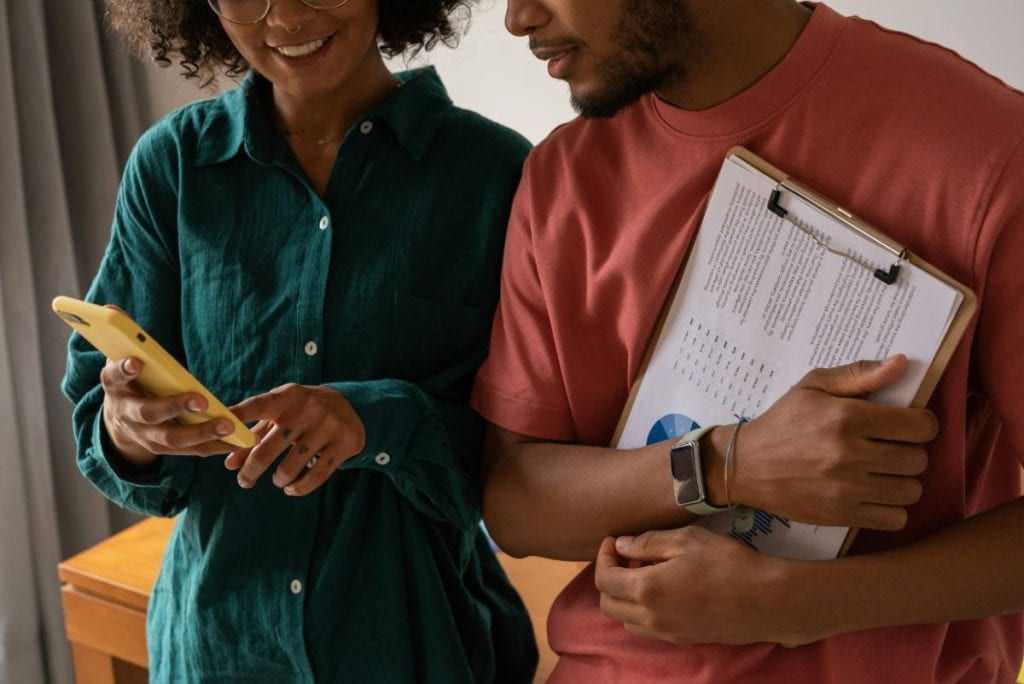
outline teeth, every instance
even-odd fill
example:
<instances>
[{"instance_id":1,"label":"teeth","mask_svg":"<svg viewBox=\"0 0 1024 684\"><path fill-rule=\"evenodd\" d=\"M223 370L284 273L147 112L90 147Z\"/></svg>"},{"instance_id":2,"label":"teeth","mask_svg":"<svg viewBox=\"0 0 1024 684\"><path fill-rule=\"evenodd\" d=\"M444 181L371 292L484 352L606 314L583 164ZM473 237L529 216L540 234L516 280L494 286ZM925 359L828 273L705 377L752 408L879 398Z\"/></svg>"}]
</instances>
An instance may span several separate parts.
<instances>
[{"instance_id":1,"label":"teeth","mask_svg":"<svg viewBox=\"0 0 1024 684\"><path fill-rule=\"evenodd\" d=\"M315 52L319 49L326 43L327 39L325 38L300 45L288 46L279 46L274 48L280 53L288 57L301 57L306 56Z\"/></svg>"}]
</instances>

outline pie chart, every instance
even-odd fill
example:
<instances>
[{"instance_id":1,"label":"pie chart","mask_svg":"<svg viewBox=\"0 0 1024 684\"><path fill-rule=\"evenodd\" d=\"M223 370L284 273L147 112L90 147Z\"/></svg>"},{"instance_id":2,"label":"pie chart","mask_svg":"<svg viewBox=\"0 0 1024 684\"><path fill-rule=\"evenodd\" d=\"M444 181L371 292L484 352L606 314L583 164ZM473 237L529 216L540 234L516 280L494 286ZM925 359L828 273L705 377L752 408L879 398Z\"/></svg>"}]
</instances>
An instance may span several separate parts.
<instances>
[{"instance_id":1,"label":"pie chart","mask_svg":"<svg viewBox=\"0 0 1024 684\"><path fill-rule=\"evenodd\" d=\"M648 445L669 439L681 437L691 431L700 427L698 423L689 417L682 414L668 414L657 421L653 426L648 434L646 444Z\"/></svg>"}]
</instances>

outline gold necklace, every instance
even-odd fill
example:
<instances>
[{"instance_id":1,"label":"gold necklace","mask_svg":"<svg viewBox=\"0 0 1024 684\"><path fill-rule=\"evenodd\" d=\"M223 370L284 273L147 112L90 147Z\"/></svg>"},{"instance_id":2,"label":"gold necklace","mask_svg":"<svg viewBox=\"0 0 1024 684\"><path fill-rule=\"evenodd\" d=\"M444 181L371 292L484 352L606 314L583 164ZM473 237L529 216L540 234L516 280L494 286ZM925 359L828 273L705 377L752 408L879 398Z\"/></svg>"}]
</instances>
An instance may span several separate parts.
<instances>
[{"instance_id":1,"label":"gold necklace","mask_svg":"<svg viewBox=\"0 0 1024 684\"><path fill-rule=\"evenodd\" d=\"M300 144L309 145L311 144L319 147L323 147L330 143L340 141L343 136L337 136L329 138L305 139L291 132L286 131L284 134L289 140Z\"/></svg>"}]
</instances>

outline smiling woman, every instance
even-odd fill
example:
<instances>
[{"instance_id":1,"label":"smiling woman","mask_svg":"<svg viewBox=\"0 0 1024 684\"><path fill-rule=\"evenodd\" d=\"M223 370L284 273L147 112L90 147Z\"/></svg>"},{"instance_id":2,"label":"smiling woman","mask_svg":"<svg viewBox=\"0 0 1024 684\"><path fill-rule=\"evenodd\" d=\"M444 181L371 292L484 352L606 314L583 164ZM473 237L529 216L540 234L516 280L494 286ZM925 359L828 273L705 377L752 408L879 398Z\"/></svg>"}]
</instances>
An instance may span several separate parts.
<instances>
[{"instance_id":1,"label":"smiling woman","mask_svg":"<svg viewBox=\"0 0 1024 684\"><path fill-rule=\"evenodd\" d=\"M275 124L292 141L339 142L355 112L379 102L395 85L381 58L431 48L440 42L453 46L458 37L457 24L452 17L458 9L468 18L467 0L439 0L411 3L400 0L343 0L313 0L278 2L272 0L173 0L169 2L134 2L130 0L107 0L112 27L117 29L137 54L167 67L177 61L185 77L209 86L220 73L233 78L253 69L275 84ZM299 157L318 190L325 185L333 147ZM339 88L352 89L358 90L319 103L327 121L304 105L299 115L280 96L290 94L301 99L321 96ZM338 105L347 113L342 117L333 116Z\"/></svg>"},{"instance_id":2,"label":"smiling woman","mask_svg":"<svg viewBox=\"0 0 1024 684\"><path fill-rule=\"evenodd\" d=\"M150 602L148 640L151 681L283 682L530 681L537 659L529 619L480 530L479 459L484 425L467 406L469 386L485 351L498 292L498 269L508 211L528 145L520 135L452 104L437 74L429 68L391 74L381 53L422 49L456 37L450 14L465 2L376 0L108 0L111 18L137 49L183 68L186 79L210 79L220 71L245 76L239 88L180 109L159 122L137 142L121 182L110 243L86 299L125 309L256 433L257 445L241 451L219 440L234 429L219 419L189 425L179 417L205 407L199 394L153 399L138 388L139 359L106 359L76 335L71 340L64 390L74 403L79 468L104 494L124 507L152 515L179 516Z\"/></svg>"},{"instance_id":3,"label":"smiling woman","mask_svg":"<svg viewBox=\"0 0 1024 684\"><path fill-rule=\"evenodd\" d=\"M203 0L169 0L165 2L136 2L132 0L106 0L112 25L139 56L145 59L153 58L162 65L170 65L177 56L186 78L208 82L223 68L228 76L243 74L249 66L230 39L221 29ZM377 28L381 51L389 56L431 48L440 42L454 46L458 35L457 24L452 18L458 8L463 8L463 17L468 16L467 0L436 0L432 2L409 2L405 0L380 0L379 5L380 22ZM215 0L214 10L237 5L239 16L252 16L260 11L268 14L273 0ZM332 0L305 3L311 7L331 8L341 6Z\"/></svg>"}]
</instances>

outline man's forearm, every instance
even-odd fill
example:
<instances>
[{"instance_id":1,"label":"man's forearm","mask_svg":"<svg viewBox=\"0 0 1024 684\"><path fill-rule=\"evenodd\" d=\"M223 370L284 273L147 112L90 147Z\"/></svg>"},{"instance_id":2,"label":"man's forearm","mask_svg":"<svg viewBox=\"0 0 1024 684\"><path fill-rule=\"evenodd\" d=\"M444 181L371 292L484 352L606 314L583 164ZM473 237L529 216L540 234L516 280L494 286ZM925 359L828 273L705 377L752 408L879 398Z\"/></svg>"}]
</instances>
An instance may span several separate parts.
<instances>
[{"instance_id":1,"label":"man's forearm","mask_svg":"<svg viewBox=\"0 0 1024 684\"><path fill-rule=\"evenodd\" d=\"M604 536L636 533L644 530L677 527L691 521L693 516L673 502L667 445L663 444L632 450L538 442L495 445L492 431L488 452L496 455L489 459L484 497L484 516L489 530L503 550L515 556L536 555L565 560L593 560Z\"/></svg>"},{"instance_id":2,"label":"man's forearm","mask_svg":"<svg viewBox=\"0 0 1024 684\"><path fill-rule=\"evenodd\" d=\"M923 444L934 438L938 426L933 415L925 410L881 406L858 398L898 378L906 368L906 357L895 357L884 362L864 362L810 372L764 413L737 432L736 425L718 427L700 438L700 466L710 503L722 506L731 502L760 508L802 522L820 525L898 529L906 523L907 507L919 499L922 485L916 480L928 462ZM694 517L674 504L669 462L670 440L631 451L545 442L491 426L485 458L484 516L497 542L513 555L538 555L569 560L593 560L604 537L681 527ZM725 455L733 435L738 436L730 470L728 498L725 491Z\"/></svg>"},{"instance_id":3,"label":"man's forearm","mask_svg":"<svg viewBox=\"0 0 1024 684\"><path fill-rule=\"evenodd\" d=\"M830 561L796 561L784 581L789 586L787 608L794 617L791 627L795 641L802 643L845 632L907 624L928 624L972 619L1024 610L1024 584L1020 581L1024 560L1024 498L969 519L946 530L899 549Z\"/></svg>"}]
</instances>

